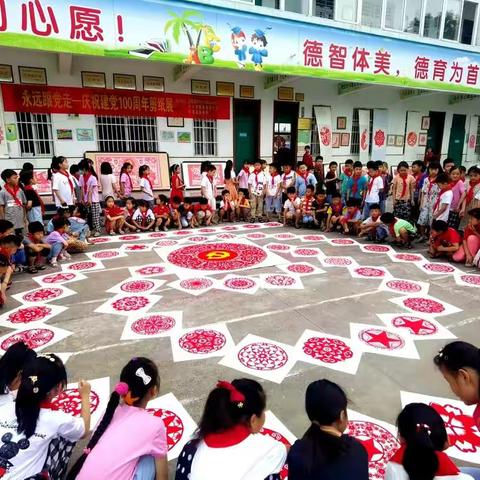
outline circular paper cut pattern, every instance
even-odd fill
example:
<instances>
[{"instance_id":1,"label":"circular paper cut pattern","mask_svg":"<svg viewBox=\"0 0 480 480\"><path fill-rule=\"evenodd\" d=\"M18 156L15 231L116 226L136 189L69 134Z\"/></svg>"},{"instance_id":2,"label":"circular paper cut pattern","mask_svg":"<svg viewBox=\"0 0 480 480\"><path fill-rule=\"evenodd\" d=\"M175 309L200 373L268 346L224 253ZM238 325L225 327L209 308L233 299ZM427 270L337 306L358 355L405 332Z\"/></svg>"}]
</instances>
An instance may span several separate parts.
<instances>
[{"instance_id":1,"label":"circular paper cut pattern","mask_svg":"<svg viewBox=\"0 0 480 480\"><path fill-rule=\"evenodd\" d=\"M135 244L133 245L127 245L125 249L129 251L142 251L147 249L148 248L146 245L142 244Z\"/></svg>"},{"instance_id":2,"label":"circular paper cut pattern","mask_svg":"<svg viewBox=\"0 0 480 480\"><path fill-rule=\"evenodd\" d=\"M436 273L453 273L455 270L455 268L449 265L442 264L428 263L423 265L423 268L428 271Z\"/></svg>"},{"instance_id":3,"label":"circular paper cut pattern","mask_svg":"<svg viewBox=\"0 0 480 480\"><path fill-rule=\"evenodd\" d=\"M128 297L124 297L117 300L112 303L113 308L118 311L135 311L143 308L150 303L148 299L144 297L140 296L132 296Z\"/></svg>"},{"instance_id":4,"label":"circular paper cut pattern","mask_svg":"<svg viewBox=\"0 0 480 480\"><path fill-rule=\"evenodd\" d=\"M59 297L64 291L63 289L50 287L51 288L41 288L25 294L22 298L27 302L37 302L50 300Z\"/></svg>"},{"instance_id":5,"label":"circular paper cut pattern","mask_svg":"<svg viewBox=\"0 0 480 480\"><path fill-rule=\"evenodd\" d=\"M277 441L283 444L287 447L290 448L291 446L290 442L280 433L276 431L264 427L260 430L259 434L260 433L263 435L269 436L271 437ZM281 480L289 479L288 478L288 466L286 463L280 473L280 476Z\"/></svg>"},{"instance_id":6,"label":"circular paper cut pattern","mask_svg":"<svg viewBox=\"0 0 480 480\"><path fill-rule=\"evenodd\" d=\"M235 226L226 226L221 228L223 229L221 230L228 231L235 231L239 229Z\"/></svg>"},{"instance_id":7,"label":"circular paper cut pattern","mask_svg":"<svg viewBox=\"0 0 480 480\"><path fill-rule=\"evenodd\" d=\"M379 147L383 146L385 142L385 132L382 130L380 129L376 131L374 135L374 141L376 146Z\"/></svg>"},{"instance_id":8,"label":"circular paper cut pattern","mask_svg":"<svg viewBox=\"0 0 480 480\"><path fill-rule=\"evenodd\" d=\"M303 274L307 274L312 273L316 270L313 266L299 263L287 265L287 270L292 273Z\"/></svg>"},{"instance_id":9,"label":"circular paper cut pattern","mask_svg":"<svg viewBox=\"0 0 480 480\"><path fill-rule=\"evenodd\" d=\"M119 255L119 252L110 250L108 251L103 251L95 252L93 255L94 258L103 259L108 259L116 257Z\"/></svg>"},{"instance_id":10,"label":"circular paper cut pattern","mask_svg":"<svg viewBox=\"0 0 480 480\"><path fill-rule=\"evenodd\" d=\"M191 278L193 279L188 279L180 281L180 287L189 290L203 290L209 288L213 286L213 281L207 278Z\"/></svg>"},{"instance_id":11,"label":"circular paper cut pattern","mask_svg":"<svg viewBox=\"0 0 480 480\"><path fill-rule=\"evenodd\" d=\"M246 237L250 239L263 239L267 237L267 235L263 233L251 233L246 235Z\"/></svg>"},{"instance_id":12,"label":"circular paper cut pattern","mask_svg":"<svg viewBox=\"0 0 480 480\"><path fill-rule=\"evenodd\" d=\"M388 246L380 245L365 245L364 248L365 251L383 253L385 253L390 251L390 249Z\"/></svg>"},{"instance_id":13,"label":"circular paper cut pattern","mask_svg":"<svg viewBox=\"0 0 480 480\"><path fill-rule=\"evenodd\" d=\"M163 238L167 236L167 234L163 232L153 232L148 235L149 238Z\"/></svg>"},{"instance_id":14,"label":"circular paper cut pattern","mask_svg":"<svg viewBox=\"0 0 480 480\"><path fill-rule=\"evenodd\" d=\"M210 238L206 236L193 236L188 238L188 241L195 242L204 242L208 240Z\"/></svg>"},{"instance_id":15,"label":"circular paper cut pattern","mask_svg":"<svg viewBox=\"0 0 480 480\"><path fill-rule=\"evenodd\" d=\"M156 275L163 274L166 270L167 269L163 266L147 266L141 268L135 271L141 275Z\"/></svg>"},{"instance_id":16,"label":"circular paper cut pattern","mask_svg":"<svg viewBox=\"0 0 480 480\"><path fill-rule=\"evenodd\" d=\"M273 274L266 277L265 278L265 282L270 285L274 286L278 286L280 287L284 286L286 287L294 285L296 283L296 279L290 276L281 274Z\"/></svg>"},{"instance_id":17,"label":"circular paper cut pattern","mask_svg":"<svg viewBox=\"0 0 480 480\"><path fill-rule=\"evenodd\" d=\"M53 405L64 412L77 417L81 415L81 398L77 389L65 389L59 396L52 400ZM90 393L90 413L94 413L98 408L100 400L98 395L93 389Z\"/></svg>"},{"instance_id":18,"label":"circular paper cut pattern","mask_svg":"<svg viewBox=\"0 0 480 480\"><path fill-rule=\"evenodd\" d=\"M362 132L360 140L360 146L362 151L365 151L367 148L367 135L368 137L367 129L364 129Z\"/></svg>"},{"instance_id":19,"label":"circular paper cut pattern","mask_svg":"<svg viewBox=\"0 0 480 480\"><path fill-rule=\"evenodd\" d=\"M294 252L295 254L303 256L316 256L320 253L317 250L308 248L297 248Z\"/></svg>"},{"instance_id":20,"label":"circular paper cut pattern","mask_svg":"<svg viewBox=\"0 0 480 480\"><path fill-rule=\"evenodd\" d=\"M423 313L438 314L444 312L445 308L441 303L434 300L423 298L408 298L402 301L406 308Z\"/></svg>"},{"instance_id":21,"label":"circular paper cut pattern","mask_svg":"<svg viewBox=\"0 0 480 480\"><path fill-rule=\"evenodd\" d=\"M386 286L391 289L396 291L410 293L417 293L421 291L422 287L418 284L412 281L404 280L390 280L386 282Z\"/></svg>"},{"instance_id":22,"label":"circular paper cut pattern","mask_svg":"<svg viewBox=\"0 0 480 480\"><path fill-rule=\"evenodd\" d=\"M353 357L353 353L350 347L346 343L341 340L321 337L312 337L305 341L303 348L304 353L316 360L329 364L333 364L348 360Z\"/></svg>"},{"instance_id":23,"label":"circular paper cut pattern","mask_svg":"<svg viewBox=\"0 0 480 480\"><path fill-rule=\"evenodd\" d=\"M125 235L118 237L118 240L122 241L126 241L139 240L141 237L138 235Z\"/></svg>"},{"instance_id":24,"label":"circular paper cut pattern","mask_svg":"<svg viewBox=\"0 0 480 480\"><path fill-rule=\"evenodd\" d=\"M290 233L281 233L274 235L274 238L281 240L288 240L295 239L295 235Z\"/></svg>"},{"instance_id":25,"label":"circular paper cut pattern","mask_svg":"<svg viewBox=\"0 0 480 480\"><path fill-rule=\"evenodd\" d=\"M423 336L427 336L432 335L438 332L437 326L433 323L427 320L418 317L406 315L400 315L394 318L393 318L391 322L394 327L399 328L403 328L407 329L410 334L414 335Z\"/></svg>"},{"instance_id":26,"label":"circular paper cut pattern","mask_svg":"<svg viewBox=\"0 0 480 480\"><path fill-rule=\"evenodd\" d=\"M203 228L199 230L199 232L204 233L212 233L216 231L215 229L211 228Z\"/></svg>"},{"instance_id":27,"label":"circular paper cut pattern","mask_svg":"<svg viewBox=\"0 0 480 480\"><path fill-rule=\"evenodd\" d=\"M183 436L184 432L184 426L183 422L180 417L173 412L169 410L163 409L153 409L151 408L146 410L157 417L161 418L165 426L167 437L167 447L169 451L176 446Z\"/></svg>"},{"instance_id":28,"label":"circular paper cut pattern","mask_svg":"<svg viewBox=\"0 0 480 480\"><path fill-rule=\"evenodd\" d=\"M231 239L236 238L236 235L229 233L222 233L217 235L217 238L222 239Z\"/></svg>"},{"instance_id":29,"label":"circular paper cut pattern","mask_svg":"<svg viewBox=\"0 0 480 480\"><path fill-rule=\"evenodd\" d=\"M387 463L399 448L400 444L393 434L383 427L377 424L371 422L354 420L349 422L346 434L347 433L361 442L367 451L369 462L369 472L371 480L383 480L385 477Z\"/></svg>"},{"instance_id":30,"label":"circular paper cut pattern","mask_svg":"<svg viewBox=\"0 0 480 480\"><path fill-rule=\"evenodd\" d=\"M22 308L12 313L8 317L8 321L14 324L27 324L31 322L43 320L46 317L51 314L52 310L50 307L44 306L34 306L30 307Z\"/></svg>"},{"instance_id":31,"label":"circular paper cut pattern","mask_svg":"<svg viewBox=\"0 0 480 480\"><path fill-rule=\"evenodd\" d=\"M373 278L371 277L379 278L385 276L385 271L382 270L377 268L367 267L360 267L355 269L354 268L355 273L364 277L366 277Z\"/></svg>"},{"instance_id":32,"label":"circular paper cut pattern","mask_svg":"<svg viewBox=\"0 0 480 480\"><path fill-rule=\"evenodd\" d=\"M174 232L174 235L181 236L190 235L190 232L187 230L176 230L178 231Z\"/></svg>"},{"instance_id":33,"label":"circular paper cut pattern","mask_svg":"<svg viewBox=\"0 0 480 480\"><path fill-rule=\"evenodd\" d=\"M72 273L57 273L46 276L42 280L43 283L52 284L60 283L62 282L71 280L76 277L76 274Z\"/></svg>"},{"instance_id":34,"label":"circular paper cut pattern","mask_svg":"<svg viewBox=\"0 0 480 480\"><path fill-rule=\"evenodd\" d=\"M308 241L321 241L325 240L325 237L322 235L305 235L303 238Z\"/></svg>"},{"instance_id":35,"label":"circular paper cut pattern","mask_svg":"<svg viewBox=\"0 0 480 480\"><path fill-rule=\"evenodd\" d=\"M156 246L165 247L173 246L178 244L178 241L176 240L161 240L155 243Z\"/></svg>"},{"instance_id":36,"label":"circular paper cut pattern","mask_svg":"<svg viewBox=\"0 0 480 480\"><path fill-rule=\"evenodd\" d=\"M409 132L407 136L407 141L408 145L412 147L416 145L417 143L417 134L414 132Z\"/></svg>"},{"instance_id":37,"label":"circular paper cut pattern","mask_svg":"<svg viewBox=\"0 0 480 480\"><path fill-rule=\"evenodd\" d=\"M400 260L408 262L417 262L423 260L423 257L419 255L404 253L398 253L393 256L399 260Z\"/></svg>"},{"instance_id":38,"label":"circular paper cut pattern","mask_svg":"<svg viewBox=\"0 0 480 480\"><path fill-rule=\"evenodd\" d=\"M197 329L182 336L179 340L179 347L186 351L193 354L209 354L221 350L226 344L226 338L220 331L205 329Z\"/></svg>"},{"instance_id":39,"label":"circular paper cut pattern","mask_svg":"<svg viewBox=\"0 0 480 480\"><path fill-rule=\"evenodd\" d=\"M67 267L71 270L78 271L85 270L93 268L97 266L97 262L93 262L85 261L86 262L81 262L73 263Z\"/></svg>"},{"instance_id":40,"label":"circular paper cut pattern","mask_svg":"<svg viewBox=\"0 0 480 480\"><path fill-rule=\"evenodd\" d=\"M254 370L263 371L270 371L279 369L286 365L288 360L288 356L284 349L277 345L266 342L259 342L246 345L238 352L238 360L246 367Z\"/></svg>"},{"instance_id":41,"label":"circular paper cut pattern","mask_svg":"<svg viewBox=\"0 0 480 480\"><path fill-rule=\"evenodd\" d=\"M209 244L187 246L171 252L167 257L169 262L179 267L197 270L217 271L236 270L244 268L252 267L261 263L267 258L266 252L262 249L256 246L232 243L213 243Z\"/></svg>"},{"instance_id":42,"label":"circular paper cut pattern","mask_svg":"<svg viewBox=\"0 0 480 480\"><path fill-rule=\"evenodd\" d=\"M147 280L134 280L123 283L120 288L121 290L129 293L133 293L144 292L150 290L155 286L154 282Z\"/></svg>"},{"instance_id":43,"label":"circular paper cut pattern","mask_svg":"<svg viewBox=\"0 0 480 480\"><path fill-rule=\"evenodd\" d=\"M24 342L29 348L33 349L41 347L45 345L54 338L54 334L51 330L44 328L37 328L16 333L8 337L3 341L1 345L1 349L5 351L12 345L19 342Z\"/></svg>"},{"instance_id":44,"label":"circular paper cut pattern","mask_svg":"<svg viewBox=\"0 0 480 480\"><path fill-rule=\"evenodd\" d=\"M323 145L326 146L330 145L331 141L331 131L329 127L328 127L325 126L321 128L320 133L320 137Z\"/></svg>"},{"instance_id":45,"label":"circular paper cut pattern","mask_svg":"<svg viewBox=\"0 0 480 480\"><path fill-rule=\"evenodd\" d=\"M279 244L271 244L266 247L267 248L272 251L278 251L282 252L291 250L289 245Z\"/></svg>"},{"instance_id":46,"label":"circular paper cut pattern","mask_svg":"<svg viewBox=\"0 0 480 480\"><path fill-rule=\"evenodd\" d=\"M369 329L365 329L359 332L359 339L368 345L375 348L383 350L395 350L401 348L405 345L405 341L398 335L394 333L388 332L382 329L371 328Z\"/></svg>"},{"instance_id":47,"label":"circular paper cut pattern","mask_svg":"<svg viewBox=\"0 0 480 480\"><path fill-rule=\"evenodd\" d=\"M461 275L460 278L462 281L471 285L480 286L480 275Z\"/></svg>"},{"instance_id":48,"label":"circular paper cut pattern","mask_svg":"<svg viewBox=\"0 0 480 480\"><path fill-rule=\"evenodd\" d=\"M176 324L176 320L172 317L161 315L150 315L150 316L142 318L136 321L131 325L131 329L134 333L142 335L154 335L168 331L172 329Z\"/></svg>"},{"instance_id":49,"label":"circular paper cut pattern","mask_svg":"<svg viewBox=\"0 0 480 480\"><path fill-rule=\"evenodd\" d=\"M335 257L328 258L328 257L323 260L326 265L341 266L347 266L352 264L352 262L349 258L343 257Z\"/></svg>"},{"instance_id":50,"label":"circular paper cut pattern","mask_svg":"<svg viewBox=\"0 0 480 480\"><path fill-rule=\"evenodd\" d=\"M331 240L331 243L337 245L350 245L355 243L353 240L347 239L336 238Z\"/></svg>"},{"instance_id":51,"label":"circular paper cut pattern","mask_svg":"<svg viewBox=\"0 0 480 480\"><path fill-rule=\"evenodd\" d=\"M245 290L253 288L256 286L256 282L253 280L249 278L241 277L234 277L236 278L231 278L224 281L224 286L233 290Z\"/></svg>"},{"instance_id":52,"label":"circular paper cut pattern","mask_svg":"<svg viewBox=\"0 0 480 480\"><path fill-rule=\"evenodd\" d=\"M261 225L255 224L246 224L242 226L244 227L243 228L252 230L262 228Z\"/></svg>"},{"instance_id":53,"label":"circular paper cut pattern","mask_svg":"<svg viewBox=\"0 0 480 480\"><path fill-rule=\"evenodd\" d=\"M106 237L98 237L96 238L90 238L89 241L90 243L95 244L105 243L110 241L110 239Z\"/></svg>"}]
</instances>

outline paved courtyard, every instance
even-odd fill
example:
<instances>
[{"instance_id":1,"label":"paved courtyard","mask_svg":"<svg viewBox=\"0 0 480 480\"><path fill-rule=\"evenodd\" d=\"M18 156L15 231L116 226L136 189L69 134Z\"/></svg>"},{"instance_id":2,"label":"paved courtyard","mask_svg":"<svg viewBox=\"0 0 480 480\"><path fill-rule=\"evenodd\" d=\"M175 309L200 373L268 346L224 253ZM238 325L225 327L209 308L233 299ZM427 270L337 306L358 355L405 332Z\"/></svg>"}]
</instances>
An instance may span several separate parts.
<instances>
[{"instance_id":1,"label":"paved courtyard","mask_svg":"<svg viewBox=\"0 0 480 480\"><path fill-rule=\"evenodd\" d=\"M115 237L91 247L89 257L77 254L72 261L96 261L95 252L114 249L114 253L99 256L122 255L102 259L104 269L83 272L86 278L66 284L40 285L26 274L16 277L10 296L41 287L67 288L77 293L64 298L35 302L38 298L28 297L29 305L60 305L68 308L44 323L14 324L12 328L42 328L57 327L72 334L44 349L56 353L71 352L67 367L70 381L110 377L111 386L117 381L120 370L130 357L147 356L158 364L161 374L161 395L172 393L196 423L199 419L206 396L217 380L248 376L260 380L268 394L268 407L294 436L301 436L308 424L303 405L306 386L315 379L327 378L342 385L348 393L352 411L392 425L401 407L401 391L454 399L447 385L433 366L432 358L450 336L480 344L479 321L479 288L464 284L479 278L462 277L463 270L427 266L423 271L414 263L429 263L427 258L419 262L409 256L399 258L410 262L394 262L395 252L409 255L425 254L425 250L369 251L362 251L359 245L336 245L330 240L341 237L326 235L326 240L315 240L316 232L271 226L249 229L233 225L216 226L212 232L190 231L183 236L170 231L165 238L147 236L122 242ZM182 316L184 330L208 325L214 336L203 338L196 332L190 335L176 328L161 337L148 338L138 325L129 332L125 324L149 316L153 312L177 312L172 317L178 322ZM155 304L144 311L130 310L131 315L95 312L96 309L114 312L116 308L138 308L121 302L107 305L110 298L121 298L153 285L154 290L145 293ZM373 478L380 478L381 463L388 451L378 436L369 450ZM455 458L480 463L480 439L472 434L468 438L474 449L468 453L459 447ZM131 277L148 280L147 284L135 283L110 294L107 290ZM182 431L189 431L184 420L183 426L170 434L172 448L182 443ZM353 262L350 267L327 265L330 256L352 257L341 263ZM288 274L288 264L309 263L298 276ZM158 276L146 276L151 270L134 271L146 265L161 265ZM221 280L232 272L239 277L227 289ZM227 268L219 273L205 275L195 268ZM235 347L249 334L262 338ZM6 311L19 307L21 303L10 298ZM383 317L386 322L395 321L398 328L384 324L377 314L393 314ZM203 287L211 288L198 296L187 291ZM234 291L238 289L259 288L254 294ZM305 330L312 330L298 346L294 348ZM2 328L1 335L13 334L11 328ZM294 238L274 237L289 232ZM199 281L177 283L199 276ZM314 363L296 359L310 356ZM122 340L122 334L140 339ZM229 271L228 262L240 270ZM174 359L169 333L175 345ZM350 329L351 322L364 325ZM324 334L335 335L343 339L332 339ZM363 417L357 416L358 427ZM49 268L43 274L55 272ZM64 270L76 274L78 270Z\"/></svg>"}]
</instances>

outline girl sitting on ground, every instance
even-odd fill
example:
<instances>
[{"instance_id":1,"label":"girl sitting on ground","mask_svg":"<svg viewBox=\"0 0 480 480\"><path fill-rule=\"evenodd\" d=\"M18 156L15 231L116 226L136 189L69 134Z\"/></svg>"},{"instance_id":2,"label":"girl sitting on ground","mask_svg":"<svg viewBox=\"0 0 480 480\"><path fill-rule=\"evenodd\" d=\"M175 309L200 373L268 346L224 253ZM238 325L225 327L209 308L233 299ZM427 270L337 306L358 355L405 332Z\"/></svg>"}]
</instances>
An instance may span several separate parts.
<instances>
[{"instance_id":1,"label":"girl sitting on ground","mask_svg":"<svg viewBox=\"0 0 480 480\"><path fill-rule=\"evenodd\" d=\"M155 216L152 211L150 207L148 202L144 200L138 200L138 207L134 214L132 218L133 224L136 227L137 231L146 231L153 230L155 225Z\"/></svg>"},{"instance_id":2,"label":"girl sitting on ground","mask_svg":"<svg viewBox=\"0 0 480 480\"><path fill-rule=\"evenodd\" d=\"M134 225L133 218L135 212L137 208L136 200L132 197L127 197L123 214L125 219L123 227L125 231L126 230L133 232L137 231L137 227Z\"/></svg>"},{"instance_id":3,"label":"girl sitting on ground","mask_svg":"<svg viewBox=\"0 0 480 480\"><path fill-rule=\"evenodd\" d=\"M124 210L116 205L113 196L107 196L105 199L105 207L104 211L105 221L105 229L108 234L113 235L116 233L124 234L123 228L124 222L125 224Z\"/></svg>"}]
</instances>

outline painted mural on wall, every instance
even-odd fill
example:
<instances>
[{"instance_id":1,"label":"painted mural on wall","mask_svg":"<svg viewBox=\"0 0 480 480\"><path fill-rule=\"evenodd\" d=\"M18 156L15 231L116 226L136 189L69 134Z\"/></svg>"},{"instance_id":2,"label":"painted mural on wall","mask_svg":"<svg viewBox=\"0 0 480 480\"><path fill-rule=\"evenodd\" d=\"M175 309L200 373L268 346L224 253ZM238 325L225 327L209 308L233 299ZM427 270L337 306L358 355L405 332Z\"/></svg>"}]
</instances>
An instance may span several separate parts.
<instances>
[{"instance_id":1,"label":"painted mural on wall","mask_svg":"<svg viewBox=\"0 0 480 480\"><path fill-rule=\"evenodd\" d=\"M476 53L317 25L311 25L269 16L231 10L189 2L157 0L153 1L141 0L26 0L15 2L0 0L0 45L19 45L25 48L122 58L139 58L156 61L258 71L269 73L308 76L355 82L369 82L400 86L480 94L480 55Z\"/></svg>"}]
</instances>

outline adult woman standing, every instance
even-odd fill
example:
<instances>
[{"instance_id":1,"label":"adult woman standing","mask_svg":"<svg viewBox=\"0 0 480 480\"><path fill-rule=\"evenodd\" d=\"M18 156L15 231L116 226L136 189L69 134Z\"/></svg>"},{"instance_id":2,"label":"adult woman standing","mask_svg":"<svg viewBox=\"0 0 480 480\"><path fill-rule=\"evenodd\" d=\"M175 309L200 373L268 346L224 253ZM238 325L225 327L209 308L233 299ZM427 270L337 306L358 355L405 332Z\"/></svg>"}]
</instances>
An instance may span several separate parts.
<instances>
[{"instance_id":1,"label":"adult woman standing","mask_svg":"<svg viewBox=\"0 0 480 480\"><path fill-rule=\"evenodd\" d=\"M233 162L230 160L228 160L224 170L225 188L229 191L230 195L230 200L236 202L238 199L238 192L237 187L238 183L236 178L236 174L233 167Z\"/></svg>"},{"instance_id":2,"label":"adult woman standing","mask_svg":"<svg viewBox=\"0 0 480 480\"><path fill-rule=\"evenodd\" d=\"M110 162L102 162L100 166L100 175L99 182L101 187L103 200L110 196L114 197L118 196L118 190L115 178Z\"/></svg>"},{"instance_id":3,"label":"adult woman standing","mask_svg":"<svg viewBox=\"0 0 480 480\"><path fill-rule=\"evenodd\" d=\"M180 175L180 165L174 164L171 168L171 174L172 172L171 181L171 188L170 199L177 197L181 199L181 202L183 202L185 185Z\"/></svg>"}]
</instances>

